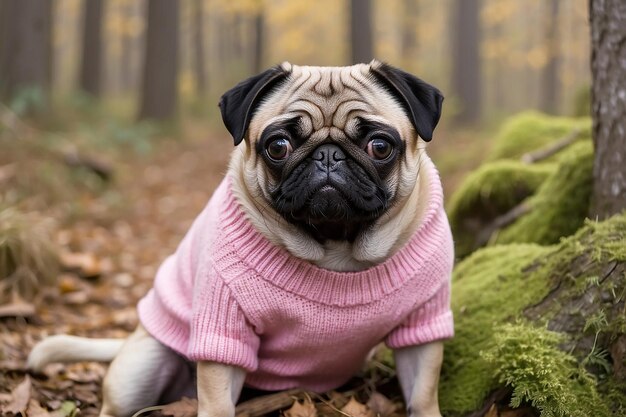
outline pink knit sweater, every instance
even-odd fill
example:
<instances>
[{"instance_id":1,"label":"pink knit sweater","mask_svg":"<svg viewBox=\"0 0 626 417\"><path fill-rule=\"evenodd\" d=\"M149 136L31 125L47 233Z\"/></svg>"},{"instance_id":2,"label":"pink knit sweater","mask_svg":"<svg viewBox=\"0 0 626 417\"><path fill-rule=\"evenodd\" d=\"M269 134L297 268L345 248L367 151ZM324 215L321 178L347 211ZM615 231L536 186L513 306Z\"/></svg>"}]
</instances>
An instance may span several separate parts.
<instances>
[{"instance_id":1,"label":"pink knit sweater","mask_svg":"<svg viewBox=\"0 0 626 417\"><path fill-rule=\"evenodd\" d=\"M442 204L441 186L435 168L428 166L432 170L431 197L424 222L407 245L382 264L360 272L331 272L296 258L283 249L273 245L255 230L231 193L229 179L224 180L182 241L175 254L167 258L158 271L153 288L138 304L140 321L155 338L191 360L204 360L236 365L248 371L246 384L260 389L277 390L298 387L321 392L341 385L358 371L370 349L382 340L393 349L451 337L453 333L453 322L449 304L449 283L453 262L453 246L449 226Z\"/></svg>"}]
</instances>

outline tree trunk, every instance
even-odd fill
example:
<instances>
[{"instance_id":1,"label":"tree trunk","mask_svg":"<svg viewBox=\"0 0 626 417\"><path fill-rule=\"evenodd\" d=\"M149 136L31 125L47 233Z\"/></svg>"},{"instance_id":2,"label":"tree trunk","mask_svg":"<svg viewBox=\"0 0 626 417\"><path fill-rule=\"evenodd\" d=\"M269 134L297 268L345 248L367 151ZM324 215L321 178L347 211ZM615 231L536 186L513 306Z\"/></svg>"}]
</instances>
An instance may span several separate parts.
<instances>
[{"instance_id":1,"label":"tree trunk","mask_svg":"<svg viewBox=\"0 0 626 417\"><path fill-rule=\"evenodd\" d=\"M480 31L479 18L480 0L455 0L454 7L454 14L452 27L453 47L452 88L459 101L460 108L454 119L457 124L466 124L478 122L481 115L482 96L480 54Z\"/></svg>"},{"instance_id":2,"label":"tree trunk","mask_svg":"<svg viewBox=\"0 0 626 417\"><path fill-rule=\"evenodd\" d=\"M232 42L232 58L238 65L238 62L241 58L243 54L244 48L242 36L242 28L244 20L241 13L236 13L233 17L231 38Z\"/></svg>"},{"instance_id":3,"label":"tree trunk","mask_svg":"<svg viewBox=\"0 0 626 417\"><path fill-rule=\"evenodd\" d=\"M541 83L542 87L541 94L541 108L544 112L555 115L558 111L559 85L558 73L560 60L559 56L560 46L559 48L558 26L559 8L560 0L550 0L548 4L549 9L548 18L546 21L545 36L544 42L546 43L548 51L548 60L543 70L541 77Z\"/></svg>"},{"instance_id":4,"label":"tree trunk","mask_svg":"<svg viewBox=\"0 0 626 417\"><path fill-rule=\"evenodd\" d=\"M371 9L371 0L350 0L350 29L352 52L351 60L353 64L360 63L369 63L373 58L372 16Z\"/></svg>"},{"instance_id":5,"label":"tree trunk","mask_svg":"<svg viewBox=\"0 0 626 417\"><path fill-rule=\"evenodd\" d=\"M148 22L145 59L144 64L142 98L141 102L140 119L151 119L164 120L174 116L177 102L177 85L179 21L179 2L174 0L149 0L148 5Z\"/></svg>"},{"instance_id":6,"label":"tree trunk","mask_svg":"<svg viewBox=\"0 0 626 417\"><path fill-rule=\"evenodd\" d=\"M492 63L492 68L493 74L491 78L494 91L493 101L493 105L497 111L502 112L508 108L507 94L506 90L505 79L511 75L506 74L504 70L505 65L502 65L504 58L501 56L496 56ZM503 37L503 23L497 23L493 28L492 37L498 41L500 41Z\"/></svg>"},{"instance_id":7,"label":"tree trunk","mask_svg":"<svg viewBox=\"0 0 626 417\"><path fill-rule=\"evenodd\" d=\"M593 137L595 150L594 177L590 217L604 219L626 209L626 3L622 0L590 0L590 17L592 54L591 59L592 79L592 97Z\"/></svg>"},{"instance_id":8,"label":"tree trunk","mask_svg":"<svg viewBox=\"0 0 626 417\"><path fill-rule=\"evenodd\" d=\"M257 74L261 72L264 68L264 36L265 24L264 11L260 9L255 17L253 22L254 28L253 65L253 73Z\"/></svg>"},{"instance_id":9,"label":"tree trunk","mask_svg":"<svg viewBox=\"0 0 626 417\"><path fill-rule=\"evenodd\" d=\"M197 91L200 96L204 96L207 91L207 84L205 60L204 33L204 15L203 0L195 0L194 4L195 8L194 13L194 67L196 79L196 83Z\"/></svg>"},{"instance_id":10,"label":"tree trunk","mask_svg":"<svg viewBox=\"0 0 626 417\"><path fill-rule=\"evenodd\" d=\"M230 30L232 26L227 23L227 16L222 12L215 23L217 31L217 46L216 50L217 60L222 71L226 71L227 65L229 61L230 56L229 52L230 46L229 40L230 36Z\"/></svg>"},{"instance_id":11,"label":"tree trunk","mask_svg":"<svg viewBox=\"0 0 626 417\"><path fill-rule=\"evenodd\" d=\"M84 91L95 97L100 96L101 90L101 77L102 65L101 67L102 47L101 37L102 29L102 18L103 0L85 0L84 4L83 37L83 45L80 78L80 88Z\"/></svg>"},{"instance_id":12,"label":"tree trunk","mask_svg":"<svg viewBox=\"0 0 626 417\"><path fill-rule=\"evenodd\" d=\"M401 54L406 68L414 67L417 64L416 59L417 40L416 29L417 28L418 4L417 0L404 0L401 10L403 14L399 19L402 23L401 46Z\"/></svg>"},{"instance_id":13,"label":"tree trunk","mask_svg":"<svg viewBox=\"0 0 626 417\"><path fill-rule=\"evenodd\" d=\"M23 110L27 113L32 113L38 105L46 104L46 97L51 78L51 56L52 2L36 0L0 0L2 8L0 27L0 95L3 99L10 100L27 90L36 89L41 96L39 103L36 98Z\"/></svg>"},{"instance_id":14,"label":"tree trunk","mask_svg":"<svg viewBox=\"0 0 626 417\"><path fill-rule=\"evenodd\" d=\"M132 50L132 44L133 42L127 26L125 29L121 37L121 61L119 67L120 70L119 75L119 88L125 95L131 87L131 77L133 57ZM134 15L133 4L126 4L122 11L125 21L128 21Z\"/></svg>"}]
</instances>

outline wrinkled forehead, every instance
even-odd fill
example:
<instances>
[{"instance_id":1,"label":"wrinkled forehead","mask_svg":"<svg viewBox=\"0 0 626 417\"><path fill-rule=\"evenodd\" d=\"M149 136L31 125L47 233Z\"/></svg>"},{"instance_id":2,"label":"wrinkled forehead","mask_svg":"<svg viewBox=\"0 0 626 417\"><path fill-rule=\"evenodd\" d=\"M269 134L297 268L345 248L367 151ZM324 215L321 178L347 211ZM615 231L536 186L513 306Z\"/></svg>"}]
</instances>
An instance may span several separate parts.
<instances>
[{"instance_id":1,"label":"wrinkled forehead","mask_svg":"<svg viewBox=\"0 0 626 417\"><path fill-rule=\"evenodd\" d=\"M393 126L405 140L412 136L412 125L400 104L377 80L370 70L370 65L362 64L346 67L318 67L283 64L283 68L291 72L286 81L278 88L266 97L259 106L251 121L249 131L251 140L257 139L266 127L281 121L296 117L300 117L300 125L306 134L328 129L350 135L355 131L358 117Z\"/></svg>"}]
</instances>

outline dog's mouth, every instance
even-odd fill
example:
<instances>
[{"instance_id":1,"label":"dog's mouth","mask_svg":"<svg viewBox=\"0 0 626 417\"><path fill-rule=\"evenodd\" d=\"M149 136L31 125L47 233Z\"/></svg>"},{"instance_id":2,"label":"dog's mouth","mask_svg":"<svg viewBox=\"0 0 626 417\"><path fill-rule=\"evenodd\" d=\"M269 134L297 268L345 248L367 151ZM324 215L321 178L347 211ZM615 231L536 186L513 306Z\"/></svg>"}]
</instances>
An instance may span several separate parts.
<instances>
[{"instance_id":1,"label":"dog's mouth","mask_svg":"<svg viewBox=\"0 0 626 417\"><path fill-rule=\"evenodd\" d=\"M344 241L353 241L362 229L373 221L373 215L368 216L363 213L356 214L347 197L342 194L338 189L331 185L324 185L318 190L312 193L302 208L289 213L286 217L289 221L303 228L318 241L333 240Z\"/></svg>"},{"instance_id":2,"label":"dog's mouth","mask_svg":"<svg viewBox=\"0 0 626 417\"><path fill-rule=\"evenodd\" d=\"M329 240L353 242L361 232L372 224L386 209L385 198L381 196L373 196L377 203L371 207L363 208L365 198L361 197L330 184L325 184L312 191L304 189L299 193L302 198L298 200L298 204L285 203L286 199L277 199L284 204L276 204L277 209L287 221L298 226L303 229L315 239L320 242Z\"/></svg>"}]
</instances>

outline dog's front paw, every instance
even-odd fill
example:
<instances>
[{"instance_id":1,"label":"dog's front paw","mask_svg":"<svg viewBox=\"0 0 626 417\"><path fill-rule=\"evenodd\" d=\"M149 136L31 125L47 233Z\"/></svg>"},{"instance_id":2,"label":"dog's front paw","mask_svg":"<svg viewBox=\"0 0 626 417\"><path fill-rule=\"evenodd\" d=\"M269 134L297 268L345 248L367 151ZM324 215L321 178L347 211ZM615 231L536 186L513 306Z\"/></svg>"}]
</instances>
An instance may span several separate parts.
<instances>
[{"instance_id":1,"label":"dog's front paw","mask_svg":"<svg viewBox=\"0 0 626 417\"><path fill-rule=\"evenodd\" d=\"M438 405L429 406L428 407L422 406L408 406L407 413L408 417L442 417L441 413L440 413Z\"/></svg>"},{"instance_id":2,"label":"dog's front paw","mask_svg":"<svg viewBox=\"0 0 626 417\"><path fill-rule=\"evenodd\" d=\"M220 409L214 408L209 409L199 409L198 412L197 417L235 417L235 408L230 409L218 408Z\"/></svg>"}]
</instances>

